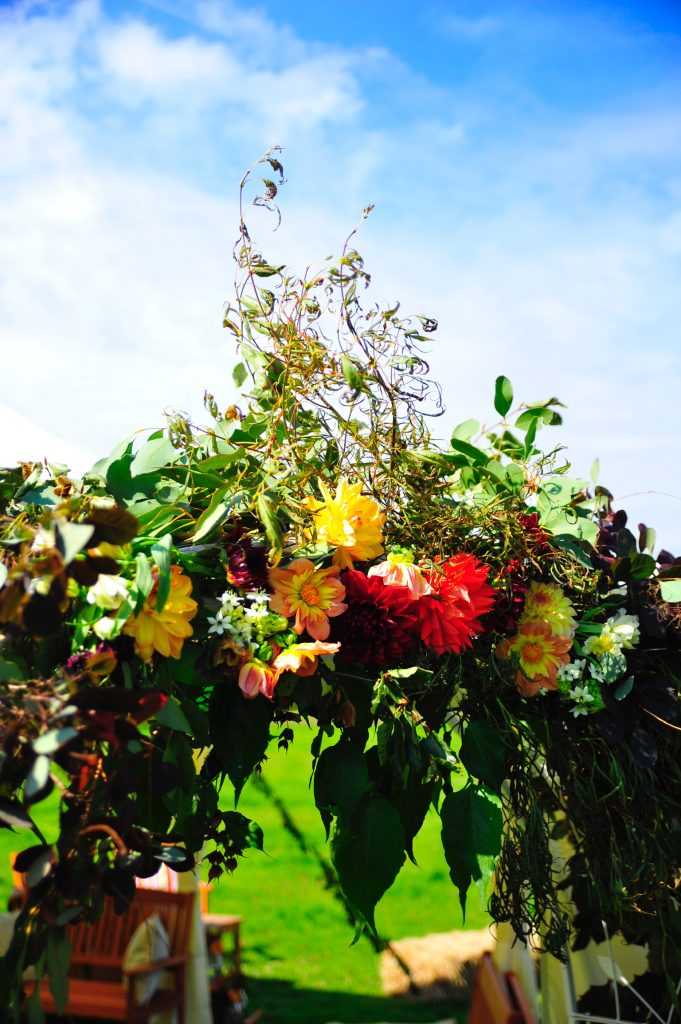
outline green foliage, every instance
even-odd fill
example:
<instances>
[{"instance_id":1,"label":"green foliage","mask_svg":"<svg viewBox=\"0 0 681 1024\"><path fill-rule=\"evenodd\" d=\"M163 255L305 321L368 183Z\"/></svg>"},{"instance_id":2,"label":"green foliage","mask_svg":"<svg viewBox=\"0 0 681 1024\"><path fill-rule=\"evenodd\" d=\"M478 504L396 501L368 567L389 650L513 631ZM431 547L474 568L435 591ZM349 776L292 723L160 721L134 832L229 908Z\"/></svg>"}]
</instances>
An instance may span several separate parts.
<instances>
[{"instance_id":1,"label":"green foliage","mask_svg":"<svg viewBox=\"0 0 681 1024\"><path fill-rule=\"evenodd\" d=\"M377 903L394 881L405 860L405 839L399 815L387 800L379 797L366 799L360 803L351 821L339 817L331 837L331 856L344 896L361 921L365 921L375 933L374 911Z\"/></svg>"},{"instance_id":2,"label":"green foliage","mask_svg":"<svg viewBox=\"0 0 681 1024\"><path fill-rule=\"evenodd\" d=\"M452 881L458 890L462 910L465 914L467 894L471 883L475 881L482 903L485 898L488 885L493 873L495 860L501 849L502 814L500 801L495 795L481 787L469 785L457 792L449 793L444 799L440 813L442 821L442 842Z\"/></svg>"}]
</instances>

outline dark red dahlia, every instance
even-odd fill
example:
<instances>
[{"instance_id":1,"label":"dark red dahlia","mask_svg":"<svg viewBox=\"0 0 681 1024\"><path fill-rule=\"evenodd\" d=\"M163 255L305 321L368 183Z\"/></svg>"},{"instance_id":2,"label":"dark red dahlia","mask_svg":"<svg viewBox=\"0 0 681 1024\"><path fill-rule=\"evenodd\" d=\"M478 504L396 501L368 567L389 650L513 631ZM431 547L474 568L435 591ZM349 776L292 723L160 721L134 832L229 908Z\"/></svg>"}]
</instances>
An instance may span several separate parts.
<instances>
[{"instance_id":1,"label":"dark red dahlia","mask_svg":"<svg viewBox=\"0 0 681 1024\"><path fill-rule=\"evenodd\" d=\"M268 561L266 548L246 534L234 543L228 545L226 549L227 557L226 575L229 583L238 588L248 590L269 590L268 575Z\"/></svg>"},{"instance_id":2,"label":"dark red dahlia","mask_svg":"<svg viewBox=\"0 0 681 1024\"><path fill-rule=\"evenodd\" d=\"M498 577L495 604L485 620L486 627L491 630L502 633L513 633L523 610L525 598L528 588L528 584L524 568L518 559L512 558Z\"/></svg>"},{"instance_id":3,"label":"dark red dahlia","mask_svg":"<svg viewBox=\"0 0 681 1024\"><path fill-rule=\"evenodd\" d=\"M337 658L347 661L352 661L374 668L385 668L398 666L414 646L418 628L417 602L413 600L408 588L400 586L386 586L381 576L368 577L357 570L346 570L340 577L346 592L347 611L331 620L331 640L342 644Z\"/></svg>"}]
</instances>

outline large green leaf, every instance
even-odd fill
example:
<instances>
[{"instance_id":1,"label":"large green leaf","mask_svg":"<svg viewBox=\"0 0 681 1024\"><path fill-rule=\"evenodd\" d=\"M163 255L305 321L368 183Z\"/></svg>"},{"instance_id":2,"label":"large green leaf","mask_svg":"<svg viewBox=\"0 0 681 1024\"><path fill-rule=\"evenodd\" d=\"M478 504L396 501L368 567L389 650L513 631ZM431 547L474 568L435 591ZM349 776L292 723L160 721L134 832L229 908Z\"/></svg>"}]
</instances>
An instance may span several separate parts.
<instances>
[{"instance_id":1,"label":"large green leaf","mask_svg":"<svg viewBox=\"0 0 681 1024\"><path fill-rule=\"evenodd\" d=\"M226 485L218 489L212 496L210 503L197 520L196 528L191 540L195 543L207 536L226 519L230 511L230 502L227 496L229 489Z\"/></svg>"},{"instance_id":2,"label":"large green leaf","mask_svg":"<svg viewBox=\"0 0 681 1024\"><path fill-rule=\"evenodd\" d=\"M442 842L452 881L458 890L462 910L465 916L466 897L471 882L476 882L483 903L487 886L492 874L495 860L500 850L502 815L500 801L482 787L468 786L464 789L447 795L440 810L442 825Z\"/></svg>"},{"instance_id":3,"label":"large green leaf","mask_svg":"<svg viewBox=\"0 0 681 1024\"><path fill-rule=\"evenodd\" d=\"M413 848L413 841L421 828L434 795L435 787L435 782L424 782L421 774L410 767L403 787L394 779L390 794L390 801L398 812L404 832L405 840L405 849L411 861L416 863Z\"/></svg>"},{"instance_id":4,"label":"large green leaf","mask_svg":"<svg viewBox=\"0 0 681 1024\"><path fill-rule=\"evenodd\" d=\"M265 754L269 740L269 733L272 710L271 702L260 696L248 701L234 682L217 685L212 695L209 710L210 735L215 754L234 787L236 804L246 781Z\"/></svg>"},{"instance_id":5,"label":"large green leaf","mask_svg":"<svg viewBox=\"0 0 681 1024\"><path fill-rule=\"evenodd\" d=\"M258 824L237 811L228 811L221 814L226 835L223 839L223 843L230 846L232 852L241 853L246 849L252 849L263 850L263 832Z\"/></svg>"},{"instance_id":6,"label":"large green leaf","mask_svg":"<svg viewBox=\"0 0 681 1024\"><path fill-rule=\"evenodd\" d=\"M505 774L505 751L499 734L495 728L485 721L470 722L465 731L460 751L460 757L468 773L499 793Z\"/></svg>"},{"instance_id":7,"label":"large green leaf","mask_svg":"<svg viewBox=\"0 0 681 1024\"><path fill-rule=\"evenodd\" d=\"M388 801L382 798L369 798L358 807L351 827L342 819L337 822L331 841L331 858L343 893L348 903L362 921L367 923L375 933L374 911L377 903L394 881L405 860L403 828L398 814Z\"/></svg>"},{"instance_id":8,"label":"large green leaf","mask_svg":"<svg viewBox=\"0 0 681 1024\"><path fill-rule=\"evenodd\" d=\"M349 819L366 791L369 780L367 765L361 746L344 734L336 745L324 749L317 763L314 781L314 790L315 802L320 811L337 811Z\"/></svg>"}]
</instances>

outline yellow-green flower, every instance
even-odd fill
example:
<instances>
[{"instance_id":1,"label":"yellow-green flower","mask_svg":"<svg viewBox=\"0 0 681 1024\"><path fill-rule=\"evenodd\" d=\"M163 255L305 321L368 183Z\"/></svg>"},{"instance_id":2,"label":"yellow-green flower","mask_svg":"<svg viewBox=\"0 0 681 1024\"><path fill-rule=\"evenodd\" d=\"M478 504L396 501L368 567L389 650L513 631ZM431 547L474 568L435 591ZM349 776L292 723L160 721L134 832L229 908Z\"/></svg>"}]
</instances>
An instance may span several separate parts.
<instances>
[{"instance_id":1,"label":"yellow-green flower","mask_svg":"<svg viewBox=\"0 0 681 1024\"><path fill-rule=\"evenodd\" d=\"M136 654L144 661L150 661L155 651L166 657L179 658L184 640L193 633L190 623L197 611L197 604L190 596L192 589L192 583L189 577L185 576L179 566L173 565L171 569L171 579L170 592L162 611L156 611L157 585L155 584L138 614L129 618L125 624L123 632L134 637Z\"/></svg>"}]
</instances>

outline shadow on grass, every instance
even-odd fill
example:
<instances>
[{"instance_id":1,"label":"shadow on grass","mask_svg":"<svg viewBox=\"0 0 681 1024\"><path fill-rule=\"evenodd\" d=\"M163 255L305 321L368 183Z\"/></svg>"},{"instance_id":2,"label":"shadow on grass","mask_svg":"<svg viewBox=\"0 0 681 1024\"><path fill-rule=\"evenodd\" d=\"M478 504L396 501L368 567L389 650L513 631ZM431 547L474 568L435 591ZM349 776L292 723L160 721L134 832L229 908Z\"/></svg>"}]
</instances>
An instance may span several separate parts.
<instances>
[{"instance_id":1,"label":"shadow on grass","mask_svg":"<svg viewBox=\"0 0 681 1024\"><path fill-rule=\"evenodd\" d=\"M406 999L354 994L337 991L299 988L289 982L278 980L248 979L246 985L249 1001L249 1014L258 1009L263 1009L262 1024L327 1024L332 1021L347 1024L378 1024L384 1022L398 1022L402 1024L417 1024L448 1020L455 1020L463 1024L467 1016L467 1007L452 1003L427 1004Z\"/></svg>"}]
</instances>

